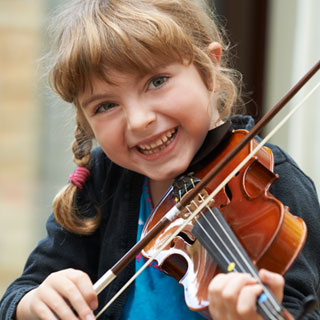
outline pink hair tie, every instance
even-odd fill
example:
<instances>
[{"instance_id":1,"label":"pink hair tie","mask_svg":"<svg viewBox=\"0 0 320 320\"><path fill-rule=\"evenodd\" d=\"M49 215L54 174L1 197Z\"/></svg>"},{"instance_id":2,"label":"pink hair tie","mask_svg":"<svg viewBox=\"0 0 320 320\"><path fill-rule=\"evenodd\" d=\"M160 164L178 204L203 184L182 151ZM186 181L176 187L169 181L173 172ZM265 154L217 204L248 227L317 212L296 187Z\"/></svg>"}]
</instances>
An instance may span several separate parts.
<instances>
[{"instance_id":1,"label":"pink hair tie","mask_svg":"<svg viewBox=\"0 0 320 320\"><path fill-rule=\"evenodd\" d=\"M90 174L90 172L87 168L83 167L77 167L74 173L69 176L70 180L70 182L76 186L77 188L81 190L83 187L83 186Z\"/></svg>"}]
</instances>

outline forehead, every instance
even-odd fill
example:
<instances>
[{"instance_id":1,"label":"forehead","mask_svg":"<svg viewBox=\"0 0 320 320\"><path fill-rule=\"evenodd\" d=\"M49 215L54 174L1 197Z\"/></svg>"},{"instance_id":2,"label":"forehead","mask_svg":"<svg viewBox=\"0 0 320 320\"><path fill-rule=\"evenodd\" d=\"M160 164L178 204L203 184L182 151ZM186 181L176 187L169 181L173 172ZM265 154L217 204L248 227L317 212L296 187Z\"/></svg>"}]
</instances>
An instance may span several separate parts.
<instances>
[{"instance_id":1,"label":"forehead","mask_svg":"<svg viewBox=\"0 0 320 320\"><path fill-rule=\"evenodd\" d=\"M83 90L79 91L79 96L85 92L89 93L93 93L97 87L99 87L103 85L109 87L115 87L123 85L130 83L128 82L136 83L140 80L151 76L159 72L164 72L169 66L178 64L187 66L191 64L191 62L186 60L181 61L171 60L167 60L164 64L164 60L160 61L155 61L152 67L148 68L143 67L138 67L132 68L128 67L127 70L120 70L116 68L112 67L107 68L105 67L101 67L99 72L93 73L88 77L85 85Z\"/></svg>"}]
</instances>

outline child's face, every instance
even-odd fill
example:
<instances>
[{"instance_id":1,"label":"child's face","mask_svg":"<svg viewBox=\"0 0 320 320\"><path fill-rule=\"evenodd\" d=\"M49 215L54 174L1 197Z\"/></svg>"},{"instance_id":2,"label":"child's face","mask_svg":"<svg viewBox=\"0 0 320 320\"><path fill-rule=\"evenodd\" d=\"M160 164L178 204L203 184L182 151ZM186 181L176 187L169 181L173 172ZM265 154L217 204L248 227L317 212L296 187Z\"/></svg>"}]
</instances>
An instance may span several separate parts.
<instances>
[{"instance_id":1,"label":"child's face","mask_svg":"<svg viewBox=\"0 0 320 320\"><path fill-rule=\"evenodd\" d=\"M208 90L197 69L193 64L186 66L179 63L173 63L159 69L148 75L142 76L117 72L112 72L112 79L117 85L111 85L98 78L94 78L92 82L92 88L87 88L79 97L80 104L98 142L108 157L119 165L147 176L152 180L163 181L170 180L185 171L195 154L202 144L208 131L218 119L218 113L212 101L213 91Z\"/></svg>"}]
</instances>

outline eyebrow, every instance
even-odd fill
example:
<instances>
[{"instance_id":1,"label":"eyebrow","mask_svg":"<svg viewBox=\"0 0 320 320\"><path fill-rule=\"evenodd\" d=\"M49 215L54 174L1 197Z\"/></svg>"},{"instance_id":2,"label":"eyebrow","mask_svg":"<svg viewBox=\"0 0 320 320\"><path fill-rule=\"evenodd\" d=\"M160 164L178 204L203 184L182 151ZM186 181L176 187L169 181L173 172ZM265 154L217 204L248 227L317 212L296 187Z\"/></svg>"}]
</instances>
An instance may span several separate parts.
<instances>
[{"instance_id":1,"label":"eyebrow","mask_svg":"<svg viewBox=\"0 0 320 320\"><path fill-rule=\"evenodd\" d=\"M109 95L105 94L96 94L91 96L81 104L83 109L87 108L88 105L93 102L97 100L101 100L104 99L109 98Z\"/></svg>"}]
</instances>

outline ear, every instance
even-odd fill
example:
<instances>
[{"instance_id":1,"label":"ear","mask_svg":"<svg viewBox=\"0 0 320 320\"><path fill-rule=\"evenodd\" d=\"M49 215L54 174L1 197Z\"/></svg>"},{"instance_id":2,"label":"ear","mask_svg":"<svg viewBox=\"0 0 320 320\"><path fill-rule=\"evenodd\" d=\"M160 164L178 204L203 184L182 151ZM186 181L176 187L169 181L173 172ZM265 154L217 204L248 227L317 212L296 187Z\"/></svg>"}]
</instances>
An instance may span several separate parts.
<instances>
[{"instance_id":1,"label":"ear","mask_svg":"<svg viewBox=\"0 0 320 320\"><path fill-rule=\"evenodd\" d=\"M217 64L219 65L220 63L222 51L222 47L220 43L216 42L211 42L213 43L210 43L206 50L208 55L212 61L215 65Z\"/></svg>"}]
</instances>

